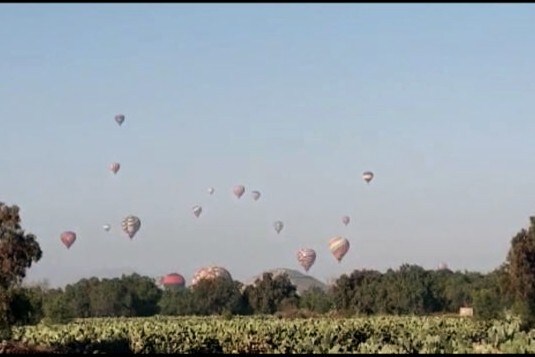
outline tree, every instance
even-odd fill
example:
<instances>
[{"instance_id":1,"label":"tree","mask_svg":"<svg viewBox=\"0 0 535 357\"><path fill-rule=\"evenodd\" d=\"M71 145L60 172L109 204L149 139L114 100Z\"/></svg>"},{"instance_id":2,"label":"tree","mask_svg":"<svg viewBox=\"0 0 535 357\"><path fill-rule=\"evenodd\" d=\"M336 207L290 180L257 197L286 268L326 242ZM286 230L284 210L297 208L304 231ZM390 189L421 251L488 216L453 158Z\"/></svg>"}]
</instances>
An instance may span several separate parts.
<instances>
[{"instance_id":1,"label":"tree","mask_svg":"<svg viewBox=\"0 0 535 357\"><path fill-rule=\"evenodd\" d=\"M253 285L250 285L245 289L244 294L247 300L255 313L266 314L271 314L282 308L283 306L287 308L297 306L299 302L299 298L297 294L296 288L291 282L285 273L273 277L273 274L269 272L265 272L262 277L262 279L257 279Z\"/></svg>"},{"instance_id":2,"label":"tree","mask_svg":"<svg viewBox=\"0 0 535 357\"><path fill-rule=\"evenodd\" d=\"M512 238L511 242L511 246L507 256L506 265L506 269L508 272L508 283L510 292L514 299L516 311L521 315L523 322L523 329L528 329L535 326L535 217L530 217L530 226L528 230L523 229Z\"/></svg>"},{"instance_id":3,"label":"tree","mask_svg":"<svg viewBox=\"0 0 535 357\"><path fill-rule=\"evenodd\" d=\"M332 309L333 305L333 301L330 295L322 289L316 286L304 291L301 295L299 303L299 306L314 312L321 313L326 313Z\"/></svg>"},{"instance_id":4,"label":"tree","mask_svg":"<svg viewBox=\"0 0 535 357\"><path fill-rule=\"evenodd\" d=\"M35 236L24 231L20 225L19 207L15 205L9 206L0 201L0 338L9 338L13 321L10 308L13 303L14 293L14 289L19 286L22 280L26 275L26 271L34 263L40 260L42 256L42 252Z\"/></svg>"},{"instance_id":5,"label":"tree","mask_svg":"<svg viewBox=\"0 0 535 357\"><path fill-rule=\"evenodd\" d=\"M194 302L194 309L196 314L205 315L220 314L242 314L246 313L248 309L247 302L241 294L241 283L224 277L218 277L211 279L203 279L190 288L192 292L192 299Z\"/></svg>"}]
</instances>

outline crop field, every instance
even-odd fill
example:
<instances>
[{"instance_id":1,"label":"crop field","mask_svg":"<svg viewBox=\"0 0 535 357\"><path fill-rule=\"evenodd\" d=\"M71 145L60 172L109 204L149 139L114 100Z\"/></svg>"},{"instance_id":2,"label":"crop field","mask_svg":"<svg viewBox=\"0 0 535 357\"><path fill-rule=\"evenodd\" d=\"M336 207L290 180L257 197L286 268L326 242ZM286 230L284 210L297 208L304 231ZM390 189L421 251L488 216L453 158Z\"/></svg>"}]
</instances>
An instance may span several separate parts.
<instances>
[{"instance_id":1,"label":"crop field","mask_svg":"<svg viewBox=\"0 0 535 357\"><path fill-rule=\"evenodd\" d=\"M15 339L28 344L44 346L61 346L70 352L95 353L262 353L535 353L535 330L525 333L519 331L519 322L514 319L499 321L481 321L449 317L403 317L333 318L327 317L286 319L265 316L224 318L220 317L156 317L147 318L98 318L76 320L67 324L15 327Z\"/></svg>"}]
</instances>

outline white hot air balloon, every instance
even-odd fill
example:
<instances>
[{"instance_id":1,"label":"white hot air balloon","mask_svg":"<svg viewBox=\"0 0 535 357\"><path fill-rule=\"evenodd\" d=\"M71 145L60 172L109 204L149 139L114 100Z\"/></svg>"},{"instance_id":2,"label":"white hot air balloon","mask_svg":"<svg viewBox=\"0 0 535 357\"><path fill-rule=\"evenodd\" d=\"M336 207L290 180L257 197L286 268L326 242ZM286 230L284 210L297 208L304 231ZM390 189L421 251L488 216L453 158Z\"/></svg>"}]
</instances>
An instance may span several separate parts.
<instances>
[{"instance_id":1,"label":"white hot air balloon","mask_svg":"<svg viewBox=\"0 0 535 357\"><path fill-rule=\"evenodd\" d=\"M370 171L367 171L362 174L363 179L369 184L370 182L374 177L374 173Z\"/></svg>"},{"instance_id":2,"label":"white hot air balloon","mask_svg":"<svg viewBox=\"0 0 535 357\"><path fill-rule=\"evenodd\" d=\"M110 232L111 226L108 224L104 224L103 227L104 230L108 232L109 230Z\"/></svg>"},{"instance_id":3,"label":"white hot air balloon","mask_svg":"<svg viewBox=\"0 0 535 357\"><path fill-rule=\"evenodd\" d=\"M208 188L208 191L209 195L213 195L215 191L213 187L209 187L211 188Z\"/></svg>"}]
</instances>

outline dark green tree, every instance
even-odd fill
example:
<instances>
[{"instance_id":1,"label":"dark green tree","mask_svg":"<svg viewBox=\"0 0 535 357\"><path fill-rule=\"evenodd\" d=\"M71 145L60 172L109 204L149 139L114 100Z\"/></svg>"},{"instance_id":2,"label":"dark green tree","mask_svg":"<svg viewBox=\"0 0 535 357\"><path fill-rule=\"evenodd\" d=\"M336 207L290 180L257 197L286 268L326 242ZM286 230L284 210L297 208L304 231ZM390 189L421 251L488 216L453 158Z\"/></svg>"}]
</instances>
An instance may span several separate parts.
<instances>
[{"instance_id":1,"label":"dark green tree","mask_svg":"<svg viewBox=\"0 0 535 357\"><path fill-rule=\"evenodd\" d=\"M15 205L9 207L0 201L0 339L9 337L11 333L11 326L15 319L11 312L11 307L14 303L13 300L16 296L14 291L21 283L31 265L40 260L42 256L42 252L38 243L35 235L27 233L20 226L20 221L19 207Z\"/></svg>"},{"instance_id":2,"label":"dark green tree","mask_svg":"<svg viewBox=\"0 0 535 357\"><path fill-rule=\"evenodd\" d=\"M530 217L530 226L527 230L523 229L513 237L506 261L506 269L508 273L508 285L510 293L514 300L516 312L521 315L523 322L523 329L528 329L535 326L535 217Z\"/></svg>"},{"instance_id":3,"label":"dark green tree","mask_svg":"<svg viewBox=\"0 0 535 357\"><path fill-rule=\"evenodd\" d=\"M295 285L293 285L287 275L288 274L280 274L275 277L269 272L264 272L261 279L257 279L254 284L247 286L244 292L244 296L255 313L266 314L272 314L284 307L285 308L297 307L299 303L299 297Z\"/></svg>"}]
</instances>

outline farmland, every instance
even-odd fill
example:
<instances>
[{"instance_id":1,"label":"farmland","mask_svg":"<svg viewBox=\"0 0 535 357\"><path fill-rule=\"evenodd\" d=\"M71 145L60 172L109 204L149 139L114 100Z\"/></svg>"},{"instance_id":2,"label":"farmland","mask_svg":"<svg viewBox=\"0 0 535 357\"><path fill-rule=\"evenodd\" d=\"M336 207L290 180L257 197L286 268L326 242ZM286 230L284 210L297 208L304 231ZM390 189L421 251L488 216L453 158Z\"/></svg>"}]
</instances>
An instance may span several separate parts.
<instances>
[{"instance_id":1,"label":"farmland","mask_svg":"<svg viewBox=\"0 0 535 357\"><path fill-rule=\"evenodd\" d=\"M519 331L519 321L513 318L489 321L480 321L468 318L448 317L379 316L366 318L344 318L324 317L288 319L271 316L239 317L172 317L155 316L148 318L100 318L78 319L66 324L42 324L14 328L14 339L25 344L56 347L62 347L65 351L88 353L129 353L352 353L535 353L535 329L527 333Z\"/></svg>"}]
</instances>

